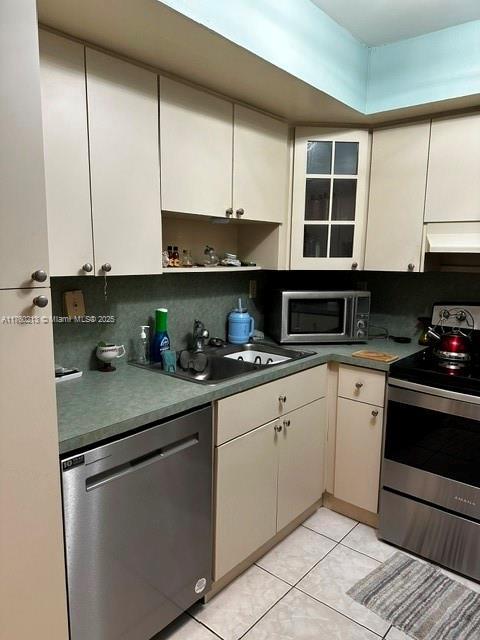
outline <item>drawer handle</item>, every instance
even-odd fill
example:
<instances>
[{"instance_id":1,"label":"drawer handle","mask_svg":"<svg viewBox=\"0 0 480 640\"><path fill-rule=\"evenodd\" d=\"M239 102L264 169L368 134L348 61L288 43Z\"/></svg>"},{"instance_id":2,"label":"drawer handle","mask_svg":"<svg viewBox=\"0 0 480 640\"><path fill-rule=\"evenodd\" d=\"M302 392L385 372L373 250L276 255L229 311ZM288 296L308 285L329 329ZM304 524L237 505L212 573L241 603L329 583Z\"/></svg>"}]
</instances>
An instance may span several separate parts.
<instances>
[{"instance_id":1,"label":"drawer handle","mask_svg":"<svg viewBox=\"0 0 480 640\"><path fill-rule=\"evenodd\" d=\"M355 386L358 391L364 386L362 382L357 382L356 381Z\"/></svg>"},{"instance_id":2,"label":"drawer handle","mask_svg":"<svg viewBox=\"0 0 480 640\"><path fill-rule=\"evenodd\" d=\"M286 427L290 427L291 423L290 419L286 420L283 421L283 426Z\"/></svg>"},{"instance_id":3,"label":"drawer handle","mask_svg":"<svg viewBox=\"0 0 480 640\"><path fill-rule=\"evenodd\" d=\"M379 415L379 411L377 410L372 410L371 415L375 418Z\"/></svg>"},{"instance_id":4,"label":"drawer handle","mask_svg":"<svg viewBox=\"0 0 480 640\"><path fill-rule=\"evenodd\" d=\"M281 432L283 427L281 426L283 425L275 425L274 429L275 431L275 432L279 433Z\"/></svg>"},{"instance_id":5,"label":"drawer handle","mask_svg":"<svg viewBox=\"0 0 480 640\"><path fill-rule=\"evenodd\" d=\"M287 399L286 395L280 395L279 398L279 402L282 403L286 403Z\"/></svg>"}]
</instances>

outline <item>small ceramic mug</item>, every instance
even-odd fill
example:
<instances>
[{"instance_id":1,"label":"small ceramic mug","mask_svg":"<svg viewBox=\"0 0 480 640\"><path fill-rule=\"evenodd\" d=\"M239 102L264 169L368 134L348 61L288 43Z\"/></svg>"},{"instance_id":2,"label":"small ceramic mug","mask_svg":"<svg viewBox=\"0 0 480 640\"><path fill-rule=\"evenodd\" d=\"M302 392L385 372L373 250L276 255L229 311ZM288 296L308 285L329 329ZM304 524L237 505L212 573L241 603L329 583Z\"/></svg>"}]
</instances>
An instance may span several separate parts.
<instances>
[{"instance_id":1,"label":"small ceramic mug","mask_svg":"<svg viewBox=\"0 0 480 640\"><path fill-rule=\"evenodd\" d=\"M113 360L120 358L124 356L126 352L125 347L122 345L107 344L103 346L97 346L96 355L99 360L105 364L101 370L106 371L112 371L116 369L111 364Z\"/></svg>"}]
</instances>

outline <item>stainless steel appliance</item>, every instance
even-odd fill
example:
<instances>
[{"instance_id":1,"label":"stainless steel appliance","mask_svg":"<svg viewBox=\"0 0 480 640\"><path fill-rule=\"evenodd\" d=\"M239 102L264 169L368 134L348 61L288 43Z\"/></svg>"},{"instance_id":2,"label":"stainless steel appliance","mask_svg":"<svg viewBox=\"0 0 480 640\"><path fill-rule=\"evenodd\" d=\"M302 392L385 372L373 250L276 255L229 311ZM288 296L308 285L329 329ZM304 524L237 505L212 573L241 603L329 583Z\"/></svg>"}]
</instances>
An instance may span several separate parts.
<instances>
[{"instance_id":1,"label":"stainless steel appliance","mask_svg":"<svg viewBox=\"0 0 480 640\"><path fill-rule=\"evenodd\" d=\"M456 361L446 360L432 348L399 361L392 365L390 373L384 444L379 533L381 538L477 580L480 580L480 350L479 346L480 326L480 305L464 305L473 320L471 360ZM467 322L454 317L454 305L441 305L434 306L433 323L443 308L451 312L450 324Z\"/></svg>"},{"instance_id":2,"label":"stainless steel appliance","mask_svg":"<svg viewBox=\"0 0 480 640\"><path fill-rule=\"evenodd\" d=\"M208 591L211 581L212 553L212 414L210 406L152 426L122 439L67 457L61 461L64 509L68 593L71 640L148 640Z\"/></svg>"},{"instance_id":3,"label":"stainless steel appliance","mask_svg":"<svg viewBox=\"0 0 480 640\"><path fill-rule=\"evenodd\" d=\"M266 329L268 334L280 343L312 343L366 342L368 338L368 332L370 305L370 292L362 291L290 291L281 290L273 292L266 318L267 324Z\"/></svg>"}]
</instances>

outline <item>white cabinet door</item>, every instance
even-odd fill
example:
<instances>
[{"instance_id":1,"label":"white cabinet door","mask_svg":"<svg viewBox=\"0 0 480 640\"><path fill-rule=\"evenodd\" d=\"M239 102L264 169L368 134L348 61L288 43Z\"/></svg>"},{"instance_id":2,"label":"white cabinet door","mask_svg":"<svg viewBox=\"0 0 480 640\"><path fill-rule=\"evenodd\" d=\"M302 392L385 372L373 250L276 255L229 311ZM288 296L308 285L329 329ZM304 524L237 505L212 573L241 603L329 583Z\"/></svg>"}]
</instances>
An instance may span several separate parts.
<instances>
[{"instance_id":1,"label":"white cabinet door","mask_svg":"<svg viewBox=\"0 0 480 640\"><path fill-rule=\"evenodd\" d=\"M84 46L40 29L40 57L46 188L50 267L51 275L60 276L93 274L93 249L88 148Z\"/></svg>"},{"instance_id":2,"label":"white cabinet door","mask_svg":"<svg viewBox=\"0 0 480 640\"><path fill-rule=\"evenodd\" d=\"M475 114L456 118L432 120L425 214L425 222L480 221L480 114Z\"/></svg>"},{"instance_id":3,"label":"white cabinet door","mask_svg":"<svg viewBox=\"0 0 480 640\"><path fill-rule=\"evenodd\" d=\"M378 508L379 480L380 472L383 418L383 408L356 401L338 397L337 413L335 468L334 496L342 500L376 514Z\"/></svg>"},{"instance_id":4,"label":"white cabinet door","mask_svg":"<svg viewBox=\"0 0 480 640\"><path fill-rule=\"evenodd\" d=\"M31 305L35 295L46 295L50 301L49 289L20 289L0 291L0 545L0 601L1 639L20 640L33 637L65 640L68 636L58 451L58 441L55 400L52 324L35 321L51 313L49 305L43 310ZM17 323L15 317L32 316L33 323ZM33 7L32 25L37 23Z\"/></svg>"},{"instance_id":5,"label":"white cabinet door","mask_svg":"<svg viewBox=\"0 0 480 640\"><path fill-rule=\"evenodd\" d=\"M291 269L362 269L363 265L370 149L370 140L368 131L309 128L297 128L295 135L291 260Z\"/></svg>"},{"instance_id":6,"label":"white cabinet door","mask_svg":"<svg viewBox=\"0 0 480 640\"><path fill-rule=\"evenodd\" d=\"M219 217L225 217L232 206L232 168L233 104L206 92L201 91L164 77L160 77L160 115L162 210Z\"/></svg>"},{"instance_id":7,"label":"white cabinet door","mask_svg":"<svg viewBox=\"0 0 480 640\"><path fill-rule=\"evenodd\" d=\"M288 164L288 128L286 124L265 115L239 105L234 105L233 197L233 213L235 217L249 220L285 223L287 216L288 182L289 171Z\"/></svg>"},{"instance_id":8,"label":"white cabinet door","mask_svg":"<svg viewBox=\"0 0 480 640\"><path fill-rule=\"evenodd\" d=\"M384 271L419 271L422 257L422 238L430 129L430 121L410 125L374 131L373 136L365 265L365 269Z\"/></svg>"},{"instance_id":9,"label":"white cabinet door","mask_svg":"<svg viewBox=\"0 0 480 640\"><path fill-rule=\"evenodd\" d=\"M219 579L275 535L276 531L277 491L277 433L274 428L279 422L271 422L216 448L216 483L215 556L214 579Z\"/></svg>"},{"instance_id":10,"label":"white cabinet door","mask_svg":"<svg viewBox=\"0 0 480 640\"><path fill-rule=\"evenodd\" d=\"M38 30L32 21L35 16L35 4L30 1L1 0L0 5L0 239L0 289L39 286L48 286L48 282L37 282L32 279L32 273L38 270L49 271L48 258L47 223L45 207L45 190L38 49Z\"/></svg>"},{"instance_id":11,"label":"white cabinet door","mask_svg":"<svg viewBox=\"0 0 480 640\"><path fill-rule=\"evenodd\" d=\"M326 399L321 399L285 415L279 420L282 430L278 435L279 447L277 532L279 531L322 497L325 487L325 452L326 430Z\"/></svg>"},{"instance_id":12,"label":"white cabinet door","mask_svg":"<svg viewBox=\"0 0 480 640\"><path fill-rule=\"evenodd\" d=\"M112 275L161 274L161 220L158 133L158 103L157 76L149 71L118 59L87 48L86 58L93 224L96 272L102 274L102 264L110 263Z\"/></svg>"}]
</instances>

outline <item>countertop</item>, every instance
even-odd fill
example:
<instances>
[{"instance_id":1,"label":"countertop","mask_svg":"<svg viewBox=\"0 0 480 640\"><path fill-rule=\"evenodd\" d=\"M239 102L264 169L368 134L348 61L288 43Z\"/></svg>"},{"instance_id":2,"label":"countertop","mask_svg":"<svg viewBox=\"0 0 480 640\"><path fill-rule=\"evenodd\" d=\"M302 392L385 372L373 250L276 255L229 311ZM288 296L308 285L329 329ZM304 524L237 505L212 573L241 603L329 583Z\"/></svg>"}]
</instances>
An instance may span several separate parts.
<instances>
[{"instance_id":1,"label":"countertop","mask_svg":"<svg viewBox=\"0 0 480 640\"><path fill-rule=\"evenodd\" d=\"M389 371L389 364L353 357L352 353L361 349L384 351L403 358L423 349L417 343L401 344L376 338L367 344L286 346L293 349L312 351L315 355L285 363L211 386L181 380L156 372L123 363L114 373L104 373L97 371L86 371L81 378L56 384L60 454L65 454L127 432L142 426L251 388L256 386L324 363L333 361L385 371Z\"/></svg>"}]
</instances>

